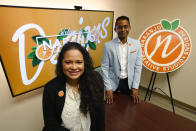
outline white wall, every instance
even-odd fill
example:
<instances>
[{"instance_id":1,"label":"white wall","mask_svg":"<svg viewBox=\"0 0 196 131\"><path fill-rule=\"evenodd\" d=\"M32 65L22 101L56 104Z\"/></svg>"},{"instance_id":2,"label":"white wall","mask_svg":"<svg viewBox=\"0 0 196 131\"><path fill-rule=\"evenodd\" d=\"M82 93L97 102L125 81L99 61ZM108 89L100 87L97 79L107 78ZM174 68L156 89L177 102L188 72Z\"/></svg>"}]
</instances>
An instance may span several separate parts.
<instances>
[{"instance_id":1,"label":"white wall","mask_svg":"<svg viewBox=\"0 0 196 131\"><path fill-rule=\"evenodd\" d=\"M173 97L177 100L193 106L196 107L196 87L195 89L196 82L194 78L196 73L196 67L195 69L196 61L195 57L196 55L196 48L194 44L196 41L196 36L195 38L196 30L196 17L194 13L196 12L196 1L194 0L144 0L140 0L136 2L136 7L135 5L136 11L135 18L137 22L138 23L134 26L140 35L148 26L161 22L159 21L162 19L167 19L171 21L175 19L180 19L180 26L182 26L189 34L192 41L192 48L190 56L186 63L180 68L174 72L173 72L169 74L172 90ZM154 87L158 87L168 94L169 94L168 86L166 76L165 74L157 74L157 79ZM142 75L141 82L140 84L145 87L147 87L151 76L151 72L146 69L143 69ZM160 91L157 92L161 93ZM138 35L137 38L139 37Z\"/></svg>"},{"instance_id":2,"label":"white wall","mask_svg":"<svg viewBox=\"0 0 196 131\"><path fill-rule=\"evenodd\" d=\"M74 5L81 5L83 9L92 10L103 10L114 11L114 20L118 16L122 15L126 15L131 18L132 31L130 36L137 39L142 32L149 26L159 22L159 20L165 18L169 20L180 18L182 25L189 33L192 39L192 43L196 43L196 39L194 36L196 33L196 18L194 14L196 11L196 0L130 0L13 0L1 0L0 4L7 5L29 6L38 7L67 8L72 9ZM37 131L41 130L43 126L42 107L41 105L43 88L39 89L17 97L13 98L11 95L4 73L0 64L0 131ZM194 79L194 74L196 74L196 70L194 67L196 64L195 53L196 47L193 46L191 56L187 62L183 67L176 71L170 74L171 84L174 98L178 100L196 107L196 94L195 96L196 89L194 86L196 85L196 81ZM158 80L155 86L161 87L164 91L168 92L167 82L165 76L162 74L158 74ZM142 86L147 87L150 78L151 72L144 68L142 73L141 84ZM116 36L115 32L113 36Z\"/></svg>"},{"instance_id":3,"label":"white wall","mask_svg":"<svg viewBox=\"0 0 196 131\"><path fill-rule=\"evenodd\" d=\"M41 102L42 92L43 92L43 88L14 98L12 97L4 74L3 71L2 67L0 67L0 131L41 131L41 127L43 126Z\"/></svg>"}]
</instances>

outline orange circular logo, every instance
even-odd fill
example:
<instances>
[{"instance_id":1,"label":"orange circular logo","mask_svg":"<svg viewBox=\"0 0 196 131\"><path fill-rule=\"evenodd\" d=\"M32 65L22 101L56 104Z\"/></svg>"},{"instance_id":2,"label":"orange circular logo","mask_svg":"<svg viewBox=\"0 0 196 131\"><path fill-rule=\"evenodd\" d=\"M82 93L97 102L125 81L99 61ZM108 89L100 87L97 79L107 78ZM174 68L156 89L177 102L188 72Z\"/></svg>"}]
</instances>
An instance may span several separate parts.
<instances>
[{"instance_id":1,"label":"orange circular logo","mask_svg":"<svg viewBox=\"0 0 196 131\"><path fill-rule=\"evenodd\" d=\"M63 97L64 96L64 92L63 91L59 91L58 94L59 97Z\"/></svg>"},{"instance_id":2,"label":"orange circular logo","mask_svg":"<svg viewBox=\"0 0 196 131\"><path fill-rule=\"evenodd\" d=\"M176 20L170 23L169 21L165 20L161 20L161 23L160 23L153 25L145 30L140 37L139 40L142 46L143 65L150 70L156 72L161 73L170 72L174 71L183 65L187 60L190 54L191 48L191 42L190 38L188 34L183 28L179 26L179 20Z\"/></svg>"}]
</instances>

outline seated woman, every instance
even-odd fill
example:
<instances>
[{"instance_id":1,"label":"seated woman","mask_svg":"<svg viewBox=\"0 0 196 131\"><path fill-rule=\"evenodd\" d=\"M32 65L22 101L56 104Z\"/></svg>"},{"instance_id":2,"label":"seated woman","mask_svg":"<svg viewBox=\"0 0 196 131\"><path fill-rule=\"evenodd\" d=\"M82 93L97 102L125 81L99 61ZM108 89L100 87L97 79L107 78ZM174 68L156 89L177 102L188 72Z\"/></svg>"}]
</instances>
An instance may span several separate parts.
<instances>
[{"instance_id":1,"label":"seated woman","mask_svg":"<svg viewBox=\"0 0 196 131\"><path fill-rule=\"evenodd\" d=\"M105 123L104 100L104 87L102 78L98 72L94 71L93 64L91 58L85 48L83 48L80 44L73 42L69 42L63 46L61 51L59 55L56 67L56 73L57 77L47 83L45 86L43 94L43 107L44 125L43 131L105 131Z\"/></svg>"}]
</instances>

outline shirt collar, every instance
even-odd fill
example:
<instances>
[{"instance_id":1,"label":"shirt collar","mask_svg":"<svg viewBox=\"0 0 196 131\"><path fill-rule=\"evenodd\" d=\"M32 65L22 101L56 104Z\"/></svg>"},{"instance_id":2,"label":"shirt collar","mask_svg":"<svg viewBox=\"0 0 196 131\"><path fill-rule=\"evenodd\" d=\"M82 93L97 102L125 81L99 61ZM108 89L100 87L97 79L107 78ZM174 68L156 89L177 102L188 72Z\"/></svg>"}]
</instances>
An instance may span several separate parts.
<instances>
[{"instance_id":1,"label":"shirt collar","mask_svg":"<svg viewBox=\"0 0 196 131\"><path fill-rule=\"evenodd\" d=\"M123 45L124 45L120 40L119 38L117 39L118 43L119 43ZM128 38L127 41L125 44L126 46L128 43Z\"/></svg>"}]
</instances>

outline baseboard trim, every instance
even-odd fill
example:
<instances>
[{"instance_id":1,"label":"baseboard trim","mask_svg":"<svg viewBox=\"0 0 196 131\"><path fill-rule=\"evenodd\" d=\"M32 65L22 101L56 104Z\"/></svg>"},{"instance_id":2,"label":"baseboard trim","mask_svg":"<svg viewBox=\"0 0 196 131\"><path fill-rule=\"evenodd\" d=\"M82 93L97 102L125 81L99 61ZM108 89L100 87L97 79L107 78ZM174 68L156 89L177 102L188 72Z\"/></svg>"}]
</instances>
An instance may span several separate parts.
<instances>
[{"instance_id":1,"label":"baseboard trim","mask_svg":"<svg viewBox=\"0 0 196 131\"><path fill-rule=\"evenodd\" d=\"M195 114L196 114L196 107L190 105L175 99L173 99L174 103L174 106L176 106L182 109L187 110L187 111L192 113ZM152 93L163 98L164 99L168 100L170 103L170 98L169 97L157 92L154 92ZM146 88L142 86L140 86L140 89L143 90L147 91L147 88ZM153 97L152 95L151 97Z\"/></svg>"}]
</instances>

